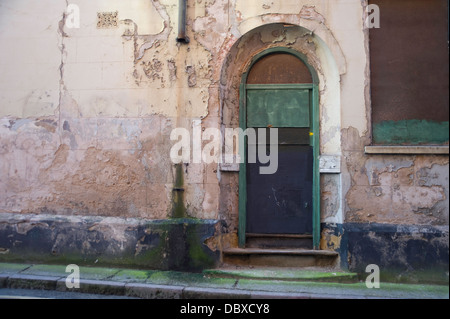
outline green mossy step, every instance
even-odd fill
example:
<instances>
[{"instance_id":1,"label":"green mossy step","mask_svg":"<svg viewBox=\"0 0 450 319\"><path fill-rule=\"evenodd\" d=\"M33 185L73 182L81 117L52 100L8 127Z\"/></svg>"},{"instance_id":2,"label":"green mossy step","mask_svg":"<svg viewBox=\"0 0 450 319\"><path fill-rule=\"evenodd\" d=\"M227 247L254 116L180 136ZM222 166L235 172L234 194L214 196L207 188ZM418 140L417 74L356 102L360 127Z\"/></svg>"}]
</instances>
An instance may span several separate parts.
<instances>
[{"instance_id":1,"label":"green mossy step","mask_svg":"<svg viewBox=\"0 0 450 319\"><path fill-rule=\"evenodd\" d=\"M231 248L223 251L223 264L242 266L267 267L303 268L308 267L326 267L333 268L337 264L339 253L332 251L296 249L272 249L250 248L240 249L242 248Z\"/></svg>"},{"instance_id":2,"label":"green mossy step","mask_svg":"<svg viewBox=\"0 0 450 319\"><path fill-rule=\"evenodd\" d=\"M292 269L278 268L252 268L228 269L216 269L206 270L203 272L205 276L219 278L229 278L240 279L261 280L290 281L303 282L323 282L346 283L355 283L359 281L357 273L353 273L325 270Z\"/></svg>"}]
</instances>

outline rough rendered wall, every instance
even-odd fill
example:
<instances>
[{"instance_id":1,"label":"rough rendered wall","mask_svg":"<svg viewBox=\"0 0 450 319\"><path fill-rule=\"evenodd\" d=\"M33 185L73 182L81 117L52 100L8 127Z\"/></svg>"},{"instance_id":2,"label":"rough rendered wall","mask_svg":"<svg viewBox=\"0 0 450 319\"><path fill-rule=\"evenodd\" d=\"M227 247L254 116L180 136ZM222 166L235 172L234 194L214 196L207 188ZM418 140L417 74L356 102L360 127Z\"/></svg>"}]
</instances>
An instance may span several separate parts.
<instances>
[{"instance_id":1,"label":"rough rendered wall","mask_svg":"<svg viewBox=\"0 0 450 319\"><path fill-rule=\"evenodd\" d=\"M1 139L0 162L0 211L7 212L115 216L163 219L171 216L173 187L175 171L169 157L171 145L170 134L174 127L189 127L191 119L205 117L208 113L209 88L211 84L210 53L193 38L190 46L176 45L177 1L71 1L79 7L80 28L70 28L65 20L73 18L66 12L67 2L49 0L40 2L17 1L0 4L1 81L0 88L0 133ZM209 186L204 173L205 167L191 167L186 170L185 182L189 184L186 205L192 217L216 218L216 206L211 198L217 198L217 187ZM97 27L97 13L118 11L118 26ZM200 2L199 6L205 9L205 3Z\"/></svg>"},{"instance_id":2,"label":"rough rendered wall","mask_svg":"<svg viewBox=\"0 0 450 319\"><path fill-rule=\"evenodd\" d=\"M65 12L68 4L65 0L15 1L0 2L0 213L39 213L65 215L128 217L163 219L171 217L174 204L174 185L181 172L184 191L183 204L186 216L204 219L225 219L232 233L237 228L238 173L221 171L217 164L190 164L177 171L170 159L170 133L176 126L192 130L193 121L201 120L202 128L236 127L239 122L239 86L241 77L253 55L267 48L281 46L293 48L305 54L319 75L320 103L321 154L340 160L341 172L322 174L322 223L341 224L345 222L419 225L448 225L448 156L369 156L364 153L364 147L371 144L370 73L367 31L364 27L365 1L297 0L204 0L188 1L188 34L191 41L188 45L177 43L178 0L154 0L106 1L72 0L80 8L80 28L68 28L66 22L71 16ZM98 26L98 15L117 11L117 25Z\"/></svg>"},{"instance_id":3,"label":"rough rendered wall","mask_svg":"<svg viewBox=\"0 0 450 319\"><path fill-rule=\"evenodd\" d=\"M366 156L352 152L348 154L347 159L352 158L353 162L346 162L351 172L352 186L346 195L348 210L346 216L346 222L367 223L372 222L390 224L423 225L432 225L437 226L448 225L449 219L449 192L448 188L449 178L449 163L448 156L427 156L423 155L411 156L398 155L376 156Z\"/></svg>"},{"instance_id":4,"label":"rough rendered wall","mask_svg":"<svg viewBox=\"0 0 450 319\"><path fill-rule=\"evenodd\" d=\"M363 8L357 0L331 5L329 1L281 1L269 2L234 0L213 1L201 0L188 2L188 34L191 40L189 45L177 44L178 0L145 0L94 2L86 0L71 1L79 7L80 27L69 27L73 21L65 1L44 0L39 2L17 1L0 5L1 78L0 95L1 171L0 210L4 212L135 217L158 219L170 217L172 213L174 184L177 179L176 169L169 159L171 130L176 127L191 129L194 120L202 119L201 126L219 128L231 116L236 121L236 96L224 96L221 90L224 65L235 42L257 27L280 22L301 25L304 29L298 34L284 32L269 26L261 42L275 46L293 46L300 36L305 40L303 49L316 47L315 64L320 71L323 102L323 153L339 156L340 105L339 74L346 74L346 55L359 55L364 47L361 43L355 51L354 42L339 44L350 33L361 39L360 17ZM236 206L231 205L225 215L219 213L219 208L229 196L226 189L233 193L231 201L236 199L237 179L230 183L218 183L222 176L217 164L192 164L183 166L184 204L187 216L207 219L224 218L233 225L237 218ZM345 84L352 88L361 82L364 59L354 65ZM117 12L117 24L98 25L98 16ZM354 92L348 105L361 105L362 92ZM341 213L330 212L331 220L342 220ZM336 192L337 201L342 208L340 193ZM351 114L361 114L361 110L355 108ZM230 102L235 108L225 108ZM237 72L245 70L240 65Z\"/></svg>"},{"instance_id":5,"label":"rough rendered wall","mask_svg":"<svg viewBox=\"0 0 450 319\"><path fill-rule=\"evenodd\" d=\"M364 103L366 111L365 118L365 125L359 127L352 117L350 107L341 106L344 113L341 140L343 159L343 175L342 187L345 200L345 221L352 223L373 223L411 225L446 226L448 234L449 214L449 159L448 154L432 155L419 154L415 155L384 154L374 155L365 154L365 147L374 143L372 132L374 125L372 121L372 103L370 89L371 72L376 72L367 60L365 71L364 92L365 92ZM366 56L370 56L369 35L369 29L364 29L364 39ZM389 52L385 52L386 58L389 58ZM380 54L374 50L373 54ZM385 26L384 32L389 28ZM409 116L404 114L404 119ZM418 134L427 134L423 132ZM420 131L419 127L415 128Z\"/></svg>"}]
</instances>

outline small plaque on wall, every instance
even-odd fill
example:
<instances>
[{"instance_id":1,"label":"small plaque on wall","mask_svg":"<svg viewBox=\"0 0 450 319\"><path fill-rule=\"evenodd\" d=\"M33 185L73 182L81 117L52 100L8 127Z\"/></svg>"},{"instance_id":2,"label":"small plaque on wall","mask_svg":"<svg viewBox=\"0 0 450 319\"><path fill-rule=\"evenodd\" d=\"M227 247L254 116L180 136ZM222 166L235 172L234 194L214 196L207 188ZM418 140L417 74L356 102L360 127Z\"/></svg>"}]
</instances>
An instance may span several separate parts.
<instances>
[{"instance_id":1,"label":"small plaque on wall","mask_svg":"<svg viewBox=\"0 0 450 319\"><path fill-rule=\"evenodd\" d=\"M321 157L320 155L320 160L319 165L321 174L322 173L341 173L341 156L339 155L322 155Z\"/></svg>"},{"instance_id":2,"label":"small plaque on wall","mask_svg":"<svg viewBox=\"0 0 450 319\"><path fill-rule=\"evenodd\" d=\"M240 157L237 155L232 155L234 156L226 157L226 155L223 159L223 162L219 164L220 170L226 172L239 172L240 170Z\"/></svg>"}]
</instances>

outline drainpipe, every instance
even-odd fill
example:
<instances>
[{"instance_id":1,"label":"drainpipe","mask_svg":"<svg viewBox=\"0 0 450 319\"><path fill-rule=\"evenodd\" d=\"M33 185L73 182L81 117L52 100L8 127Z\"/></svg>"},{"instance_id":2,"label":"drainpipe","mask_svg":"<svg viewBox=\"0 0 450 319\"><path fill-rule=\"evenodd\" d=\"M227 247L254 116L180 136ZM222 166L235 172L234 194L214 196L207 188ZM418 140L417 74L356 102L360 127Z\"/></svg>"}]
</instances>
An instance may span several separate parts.
<instances>
[{"instance_id":1,"label":"drainpipe","mask_svg":"<svg viewBox=\"0 0 450 319\"><path fill-rule=\"evenodd\" d=\"M186 32L186 18L187 4L187 0L179 0L179 14L178 29L178 33L177 42L188 44L190 41L189 37L187 37Z\"/></svg>"},{"instance_id":2,"label":"drainpipe","mask_svg":"<svg viewBox=\"0 0 450 319\"><path fill-rule=\"evenodd\" d=\"M185 190L184 188L183 169L183 165L181 162L180 164L176 164L175 179L173 190L173 199L172 218L186 218L186 208L184 202L184 194Z\"/></svg>"}]
</instances>

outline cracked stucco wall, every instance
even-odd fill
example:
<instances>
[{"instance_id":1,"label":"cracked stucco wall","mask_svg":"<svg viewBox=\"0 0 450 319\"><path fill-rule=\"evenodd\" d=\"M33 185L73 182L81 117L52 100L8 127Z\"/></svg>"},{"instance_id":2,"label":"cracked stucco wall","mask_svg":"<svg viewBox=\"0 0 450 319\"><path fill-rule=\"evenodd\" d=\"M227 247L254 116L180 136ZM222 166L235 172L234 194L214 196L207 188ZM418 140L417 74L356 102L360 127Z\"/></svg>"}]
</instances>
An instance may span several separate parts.
<instances>
[{"instance_id":1,"label":"cracked stucco wall","mask_svg":"<svg viewBox=\"0 0 450 319\"><path fill-rule=\"evenodd\" d=\"M163 219L170 216L175 171L169 157L171 129L189 124L191 119L205 117L208 113L209 88L211 84L210 53L194 41L189 47L177 45L175 39L178 1L151 1L135 0L106 2L72 1L80 8L80 28L68 28L65 22L68 17L66 1L44 1L37 3L22 1L0 5L1 77L0 93L1 139L1 169L0 210L7 212L113 216ZM187 198L190 217L215 218L217 210L214 205L214 186L208 187L203 166L186 168ZM118 12L118 27L97 29L97 12Z\"/></svg>"},{"instance_id":2,"label":"cracked stucco wall","mask_svg":"<svg viewBox=\"0 0 450 319\"><path fill-rule=\"evenodd\" d=\"M344 221L352 223L368 223L445 226L448 230L449 218L449 155L373 155L365 154L365 147L372 144L372 136L370 82L370 63L367 59L364 71L364 82L361 78L360 84L365 86L357 90L364 93L364 108L359 106L359 112L365 110L364 121L354 121L351 114L353 108L342 107L343 119L341 135L342 159L342 187L344 199ZM369 57L369 30L365 29L363 34L366 56ZM362 1L363 8L367 6L367 1Z\"/></svg>"},{"instance_id":3,"label":"cracked stucco wall","mask_svg":"<svg viewBox=\"0 0 450 319\"><path fill-rule=\"evenodd\" d=\"M292 47L306 54L320 77L321 154L342 158L341 174L324 174L322 178L322 223L368 222L448 225L448 157L369 157L364 154L364 146L370 144L370 105L367 31L363 28L365 1L249 0L197 0L188 2L188 34L191 40L189 45L177 45L178 0L91 1L85 0L69 1L80 7L80 28L66 28L65 23L67 2L51 0L34 1L17 0L0 3L0 212L112 216L162 219L170 217L175 170L169 158L171 129L181 126L191 130L193 122L200 120L202 127L238 126L239 83L252 55L265 48L279 46ZM183 167L187 216L205 219L225 219L233 232L237 225L237 201L238 181L236 173L221 172L216 164L192 164ZM97 12L118 12L118 27L97 29ZM283 25L292 24L296 26L285 31Z\"/></svg>"}]
</instances>

